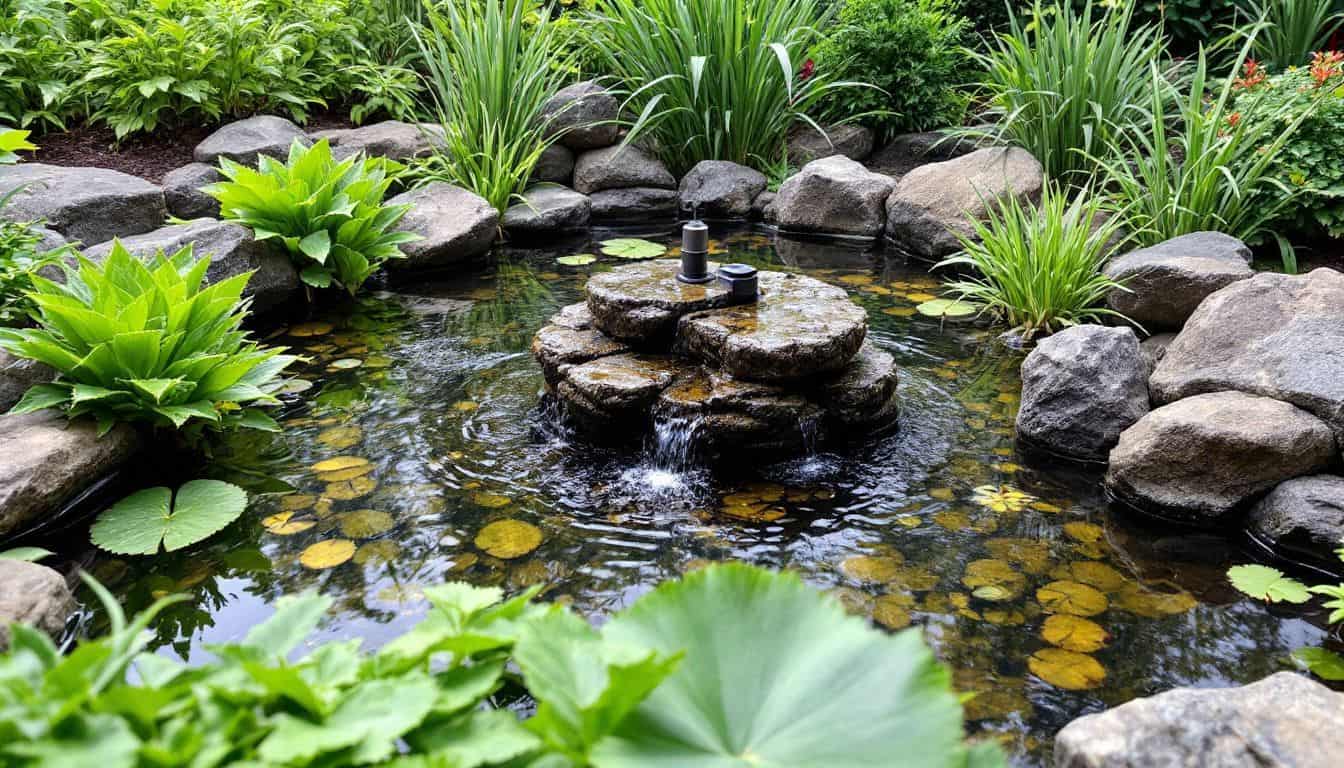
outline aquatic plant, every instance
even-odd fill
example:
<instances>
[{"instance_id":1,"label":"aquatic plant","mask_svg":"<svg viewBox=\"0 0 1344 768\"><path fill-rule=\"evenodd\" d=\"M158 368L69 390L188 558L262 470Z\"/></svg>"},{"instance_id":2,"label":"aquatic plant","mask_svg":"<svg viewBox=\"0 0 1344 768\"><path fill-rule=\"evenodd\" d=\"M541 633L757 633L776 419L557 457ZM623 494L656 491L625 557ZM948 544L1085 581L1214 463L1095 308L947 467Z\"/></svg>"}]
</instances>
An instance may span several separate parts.
<instances>
[{"instance_id":1,"label":"aquatic plant","mask_svg":"<svg viewBox=\"0 0 1344 768\"><path fill-rule=\"evenodd\" d=\"M1251 564L1231 566L1227 572L1228 579L1234 588L1246 595L1269 604L1281 602L1300 604L1308 602L1313 593L1328 598L1323 605L1331 610L1326 622L1336 625L1344 624L1344 583L1308 586L1276 569L1265 565ZM1324 648L1304 647L1295 650L1292 655L1295 661L1315 675L1329 681L1344 681L1344 655ZM1344 547L1334 550L1340 561L1344 563Z\"/></svg>"},{"instance_id":2,"label":"aquatic plant","mask_svg":"<svg viewBox=\"0 0 1344 768\"><path fill-rule=\"evenodd\" d=\"M206 479L189 481L175 491L165 487L148 488L129 495L102 512L90 529L91 542L101 549L115 554L154 555L161 550L172 552L202 541L226 527L240 516L246 508L248 497L244 490L227 482Z\"/></svg>"},{"instance_id":3,"label":"aquatic plant","mask_svg":"<svg viewBox=\"0 0 1344 768\"><path fill-rule=\"evenodd\" d=\"M1025 204L1010 196L998 207L990 206L985 221L975 221L972 236L960 235L963 251L940 262L939 266L961 266L973 269L971 275L947 283L946 288L959 297L1011 325L1027 337L1054 332L1068 326L1118 314L1101 306L1107 293L1124 287L1100 272L1124 223L1122 217L1103 214L1104 201L1085 190L1073 199L1056 185L1046 184L1039 205Z\"/></svg>"},{"instance_id":4,"label":"aquatic plant","mask_svg":"<svg viewBox=\"0 0 1344 768\"><path fill-rule=\"evenodd\" d=\"M295 359L281 349L260 347L240 329L250 303L241 297L251 272L203 285L210 258L195 258L190 245L169 257L161 252L144 264L116 242L102 265L80 256L76 268L63 263L64 283L33 275L31 299L37 309L36 328L0 329L0 350L49 365L60 374L55 382L32 387L10 413L57 409L70 418L92 417L103 434L119 422L136 422L179 429L244 427L278 430L276 423L259 408L280 403L273 394L282 384L278 376Z\"/></svg>"},{"instance_id":5,"label":"aquatic plant","mask_svg":"<svg viewBox=\"0 0 1344 768\"><path fill-rule=\"evenodd\" d=\"M223 157L219 170L227 179L201 188L220 202L222 217L250 226L258 240L278 240L300 268L301 279L309 286L323 288L336 284L353 296L364 282L387 261L404 257L397 246L420 239L417 235L393 229L411 206L383 204L387 190L403 166L383 158L365 158L361 153L340 161L334 159L328 142L324 139L307 148L296 139L285 163L262 155L255 170Z\"/></svg>"},{"instance_id":6,"label":"aquatic plant","mask_svg":"<svg viewBox=\"0 0 1344 768\"><path fill-rule=\"evenodd\" d=\"M0 656L0 727L11 736L0 743L0 758L13 768L34 768L92 754L107 768L247 764L300 766L560 765L629 768L657 763L719 765L760 762L783 768L857 768L885 763L896 749L911 768L1004 765L994 744L968 749L962 742L962 710L946 669L937 663L916 629L890 635L871 628L795 577L739 565L712 566L657 588L599 630L564 607L533 604L537 588L506 600L500 590L452 582L424 590L432 608L420 624L374 653L362 653L355 642L329 642L289 662L333 602L314 593L280 599L275 613L237 642L212 646L213 660L191 666L143 652L147 627L178 598L163 598L130 622L101 584L84 577L110 617L111 632L63 657L42 632L16 625L9 651ZM508 676L522 685L538 706L526 720L492 700Z\"/></svg>"}]
</instances>

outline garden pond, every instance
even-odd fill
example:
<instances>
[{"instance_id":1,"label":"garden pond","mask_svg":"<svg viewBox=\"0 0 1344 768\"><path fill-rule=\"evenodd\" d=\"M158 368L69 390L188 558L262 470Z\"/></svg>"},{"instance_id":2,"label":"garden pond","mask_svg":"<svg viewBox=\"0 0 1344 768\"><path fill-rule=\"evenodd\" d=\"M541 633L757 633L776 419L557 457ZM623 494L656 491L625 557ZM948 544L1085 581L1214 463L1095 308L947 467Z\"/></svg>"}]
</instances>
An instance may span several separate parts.
<instances>
[{"instance_id":1,"label":"garden pond","mask_svg":"<svg viewBox=\"0 0 1344 768\"><path fill-rule=\"evenodd\" d=\"M374 647L410 628L427 608L420 589L450 579L517 590L544 584L543 599L563 601L598 621L662 581L712 561L735 559L800 572L809 582L833 592L851 611L892 629L920 626L970 699L971 731L1002 734L1017 764L1045 765L1054 733L1073 717L1175 686L1247 683L1276 671L1292 649L1321 642L1324 633L1306 620L1244 600L1225 582L1225 566L1248 559L1237 542L1141 526L1109 509L1096 474L1018 455L1013 436L1021 355L996 344L994 332L976 324L942 325L914 311L938 289L926 266L835 245L781 241L747 230L716 231L712 258L801 272L844 287L870 312L870 339L895 356L902 370L900 428L844 449L718 477L685 462L672 424L643 453L595 448L568 434L542 396L542 374L528 349L534 333L561 307L581 300L586 277L621 262L608 256L586 266L562 266L556 257L597 252L597 242L580 241L562 249L502 249L491 269L450 280L401 286L275 331L270 339L305 356L276 434L246 433L217 440L203 474L240 483L254 494L248 514L209 543L184 554L129 560L97 556L89 567L135 610L167 593L186 592L193 600L171 607L156 626L161 652L199 658L211 642L240 639L284 595L314 588L336 599L337 608L314 641L357 637Z\"/></svg>"}]
</instances>

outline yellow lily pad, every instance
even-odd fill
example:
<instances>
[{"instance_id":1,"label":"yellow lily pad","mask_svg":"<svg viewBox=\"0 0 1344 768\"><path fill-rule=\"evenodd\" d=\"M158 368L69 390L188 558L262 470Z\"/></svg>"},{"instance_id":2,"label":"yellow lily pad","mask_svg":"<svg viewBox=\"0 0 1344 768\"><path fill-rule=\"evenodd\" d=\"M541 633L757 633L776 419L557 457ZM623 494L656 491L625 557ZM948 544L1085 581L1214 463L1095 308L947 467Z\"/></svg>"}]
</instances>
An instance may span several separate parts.
<instances>
[{"instance_id":1,"label":"yellow lily pad","mask_svg":"<svg viewBox=\"0 0 1344 768\"><path fill-rule=\"evenodd\" d=\"M975 488L973 498L975 502L993 511L1001 513L1016 513L1025 510L1036 498L1026 493L1006 485L986 485Z\"/></svg>"},{"instance_id":2,"label":"yellow lily pad","mask_svg":"<svg viewBox=\"0 0 1344 768\"><path fill-rule=\"evenodd\" d=\"M951 501L955 499L955 493L951 488L943 487L939 487L929 490L928 495L935 500L946 501Z\"/></svg>"},{"instance_id":3,"label":"yellow lily pad","mask_svg":"<svg viewBox=\"0 0 1344 768\"><path fill-rule=\"evenodd\" d=\"M458 411L464 413L470 413L478 410L479 404L473 401L459 401L453 404L453 408Z\"/></svg>"},{"instance_id":4,"label":"yellow lily pad","mask_svg":"<svg viewBox=\"0 0 1344 768\"><path fill-rule=\"evenodd\" d=\"M1035 539L1005 537L988 540L985 546L994 556L1019 566L1025 573L1036 575L1044 573L1050 565L1049 542Z\"/></svg>"},{"instance_id":5,"label":"yellow lily pad","mask_svg":"<svg viewBox=\"0 0 1344 768\"><path fill-rule=\"evenodd\" d=\"M883 626L893 630L905 628L911 624L911 617L907 605L893 595L885 595L875 599L872 616L874 620Z\"/></svg>"},{"instance_id":6,"label":"yellow lily pad","mask_svg":"<svg viewBox=\"0 0 1344 768\"><path fill-rule=\"evenodd\" d=\"M336 500L353 500L371 493L377 486L377 482L374 478L367 476L362 476L347 480L327 484L325 495L329 498Z\"/></svg>"},{"instance_id":7,"label":"yellow lily pad","mask_svg":"<svg viewBox=\"0 0 1344 768\"><path fill-rule=\"evenodd\" d=\"M1079 561L1059 566L1051 571L1051 577L1058 580L1075 581L1094 587L1103 592L1114 592L1124 587L1128 582L1124 575L1114 568L1106 564L1092 561Z\"/></svg>"},{"instance_id":8,"label":"yellow lily pad","mask_svg":"<svg viewBox=\"0 0 1344 768\"><path fill-rule=\"evenodd\" d=\"M511 519L506 519L487 524L477 535L474 542L478 548L495 557L502 559L513 559L526 555L533 551L541 544L543 537L541 530L529 523Z\"/></svg>"},{"instance_id":9,"label":"yellow lily pad","mask_svg":"<svg viewBox=\"0 0 1344 768\"><path fill-rule=\"evenodd\" d=\"M1056 614L1048 617L1042 626L1041 636L1046 642L1069 651L1084 653L1091 653L1102 649L1110 639L1108 633L1099 625L1085 618L1068 614Z\"/></svg>"},{"instance_id":10,"label":"yellow lily pad","mask_svg":"<svg viewBox=\"0 0 1344 768\"><path fill-rule=\"evenodd\" d=\"M1187 612L1198 605L1198 601L1187 592L1170 593L1149 590L1131 581L1115 596L1115 608L1147 618L1158 618Z\"/></svg>"},{"instance_id":11,"label":"yellow lily pad","mask_svg":"<svg viewBox=\"0 0 1344 768\"><path fill-rule=\"evenodd\" d=\"M267 517L262 520L263 527L270 533L284 536L293 535L313 528L316 524L316 520L308 517L296 517L296 513L292 511L285 511Z\"/></svg>"},{"instance_id":12,"label":"yellow lily pad","mask_svg":"<svg viewBox=\"0 0 1344 768\"><path fill-rule=\"evenodd\" d=\"M355 545L352 541L345 539L331 539L318 542L305 549L300 555L299 561L304 567L315 570L329 569L340 565L350 560L356 550Z\"/></svg>"},{"instance_id":13,"label":"yellow lily pad","mask_svg":"<svg viewBox=\"0 0 1344 768\"><path fill-rule=\"evenodd\" d=\"M371 538L389 530L395 525L395 519L389 513L370 509L361 509L342 514L339 518L339 524L342 534L353 539L362 539Z\"/></svg>"},{"instance_id":14,"label":"yellow lily pad","mask_svg":"<svg viewBox=\"0 0 1344 768\"><path fill-rule=\"evenodd\" d=\"M354 456L338 456L315 463L309 468L313 471L319 473L334 472L366 466L370 466L371 462L365 458Z\"/></svg>"},{"instance_id":15,"label":"yellow lily pad","mask_svg":"<svg viewBox=\"0 0 1344 768\"><path fill-rule=\"evenodd\" d=\"M1064 533L1070 538L1081 543L1089 544L1101 541L1105 534L1104 528L1096 524L1082 521L1074 521L1064 524L1063 529Z\"/></svg>"},{"instance_id":16,"label":"yellow lily pad","mask_svg":"<svg viewBox=\"0 0 1344 768\"><path fill-rule=\"evenodd\" d=\"M330 483L349 480L371 474L375 468L372 464L367 464L363 465L335 471L317 473L316 478L320 481Z\"/></svg>"},{"instance_id":17,"label":"yellow lily pad","mask_svg":"<svg viewBox=\"0 0 1344 768\"><path fill-rule=\"evenodd\" d=\"M332 331L334 327L331 323L327 322L316 321L299 324L290 328L289 335L297 337L310 337L326 335Z\"/></svg>"},{"instance_id":18,"label":"yellow lily pad","mask_svg":"<svg viewBox=\"0 0 1344 768\"><path fill-rule=\"evenodd\" d=\"M1019 626L1025 623L1026 618L1023 612L1017 610L989 609L982 612L983 620L991 624L1007 626Z\"/></svg>"},{"instance_id":19,"label":"yellow lily pad","mask_svg":"<svg viewBox=\"0 0 1344 768\"><path fill-rule=\"evenodd\" d=\"M1023 574L1015 570L1005 560L993 559L980 559L968 564L961 582L972 591L977 598L997 602L1010 600L1020 595L1025 590L1026 580Z\"/></svg>"},{"instance_id":20,"label":"yellow lily pad","mask_svg":"<svg viewBox=\"0 0 1344 768\"><path fill-rule=\"evenodd\" d=\"M902 561L899 555L887 556L859 555L847 559L841 563L840 570L848 577L857 581L872 583L885 583L895 580L899 574Z\"/></svg>"},{"instance_id":21,"label":"yellow lily pad","mask_svg":"<svg viewBox=\"0 0 1344 768\"><path fill-rule=\"evenodd\" d=\"M346 425L328 429L318 434L316 439L318 443L333 450L342 450L358 444L362 438L362 429L354 425Z\"/></svg>"},{"instance_id":22,"label":"yellow lily pad","mask_svg":"<svg viewBox=\"0 0 1344 768\"><path fill-rule=\"evenodd\" d=\"M1092 616L1102 613L1107 609L1109 602L1104 594L1092 587L1078 582L1061 580L1052 582L1038 589L1036 593L1037 599L1043 609L1049 613L1059 613L1080 616Z\"/></svg>"},{"instance_id":23,"label":"yellow lily pad","mask_svg":"<svg viewBox=\"0 0 1344 768\"><path fill-rule=\"evenodd\" d=\"M1104 682L1106 675L1104 667L1091 656L1058 648L1044 648L1031 655L1028 660L1028 667L1033 674L1050 685L1066 690L1089 690L1097 687Z\"/></svg>"},{"instance_id":24,"label":"yellow lily pad","mask_svg":"<svg viewBox=\"0 0 1344 768\"><path fill-rule=\"evenodd\" d=\"M292 494L283 497L280 501L280 506L282 510L289 511L296 511L311 508L319 500L317 496L309 494Z\"/></svg>"},{"instance_id":25,"label":"yellow lily pad","mask_svg":"<svg viewBox=\"0 0 1344 768\"><path fill-rule=\"evenodd\" d=\"M390 539L382 539L361 544L352 557L354 562L361 565L384 564L394 561L402 549L398 543Z\"/></svg>"}]
</instances>

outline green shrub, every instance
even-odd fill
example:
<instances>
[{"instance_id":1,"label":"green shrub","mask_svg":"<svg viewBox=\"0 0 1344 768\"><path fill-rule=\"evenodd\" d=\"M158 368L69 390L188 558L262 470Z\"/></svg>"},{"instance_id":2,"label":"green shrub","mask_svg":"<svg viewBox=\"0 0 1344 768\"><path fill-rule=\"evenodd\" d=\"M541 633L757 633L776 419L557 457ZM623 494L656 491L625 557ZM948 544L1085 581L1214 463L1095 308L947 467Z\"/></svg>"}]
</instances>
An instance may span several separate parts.
<instances>
[{"instance_id":1,"label":"green shrub","mask_svg":"<svg viewBox=\"0 0 1344 768\"><path fill-rule=\"evenodd\" d=\"M1122 217L1105 215L1103 199L1085 188L1073 201L1053 184L1046 184L1039 206L1024 205L1011 197L997 209L992 209L984 222L976 222L974 236L961 238L964 251L941 262L939 266L965 266L975 271L969 277L948 283L947 288L963 299L1007 323L1027 338L1060 330L1064 327L1118 315L1102 306L1107 293L1124 287L1101 273L1123 223Z\"/></svg>"},{"instance_id":2,"label":"green shrub","mask_svg":"<svg viewBox=\"0 0 1344 768\"><path fill-rule=\"evenodd\" d=\"M959 124L967 102L957 87L965 83L969 71L962 44L969 24L952 10L948 0L847 0L841 8L838 20L816 52L816 66L839 80L869 83L878 88L852 88L834 91L824 100L823 109L831 120L845 120L860 115L870 115L863 121L878 129L880 137Z\"/></svg>"},{"instance_id":3,"label":"green shrub","mask_svg":"<svg viewBox=\"0 0 1344 768\"><path fill-rule=\"evenodd\" d=\"M42 239L29 224L0 220L0 327L25 325L37 309L28 295L34 289L33 278L43 268L60 264L68 254L67 249L40 252L38 248ZM0 197L0 210L8 200Z\"/></svg>"},{"instance_id":4,"label":"green shrub","mask_svg":"<svg viewBox=\"0 0 1344 768\"><path fill-rule=\"evenodd\" d=\"M820 40L819 28L832 14L821 0L598 0L592 26L592 46L603 57L603 65L629 93L628 106L637 117L631 139L646 134L672 172L681 176L699 161L719 158L762 169L783 152L788 131L837 85L829 73L819 70L803 77L806 55Z\"/></svg>"},{"instance_id":5,"label":"green shrub","mask_svg":"<svg viewBox=\"0 0 1344 768\"><path fill-rule=\"evenodd\" d=\"M249 427L274 430L279 428L258 407L279 404L273 394L281 384L277 377L294 358L254 344L240 328L249 304L240 297L251 275L247 273L201 287L211 260L194 258L190 246L169 257L161 253L145 265L117 243L101 266L80 256L77 268L66 266L64 284L33 275L31 299L37 308L37 328L0 330L0 350L52 366L60 374L55 383L33 386L11 412L20 414L54 407L72 418L90 415L103 433L119 422L137 422L180 429Z\"/></svg>"},{"instance_id":6,"label":"green shrub","mask_svg":"<svg viewBox=\"0 0 1344 768\"><path fill-rule=\"evenodd\" d=\"M337 162L326 139L306 147L296 140L285 163L263 155L256 170L222 158L220 171L226 180L201 188L220 202L222 217L250 226L259 240L276 240L283 244L299 268L301 277L308 286L324 288L336 283L351 295L386 261L403 257L398 245L420 239L414 234L393 230L410 206L383 204L386 191L403 166L383 158L366 158L361 154Z\"/></svg>"},{"instance_id":7,"label":"green shrub","mask_svg":"<svg viewBox=\"0 0 1344 768\"><path fill-rule=\"evenodd\" d=\"M504 601L502 590L450 583L424 589L431 608L423 622L374 653L362 652L357 641L324 643L289 662L333 602L315 594L280 599L275 613L237 642L211 646L212 660L190 666L144 651L148 626L175 598L162 599L129 623L109 593L86 576L110 617L111 632L63 657L42 633L19 624L0 663L0 759L14 768L64 764L76 756L92 755L107 768L175 768L234 765L419 768L458 766L568 766L572 768L761 764L781 768L854 768L889 764L895 752L908 768L992 768L1005 762L993 744L967 749L962 743L962 713L948 674L913 629L890 636L845 613L840 605L805 586L796 576L721 564L660 586L598 630L564 607L533 604L536 589ZM537 707L522 718L493 696L509 683L528 692ZM725 641L750 635L759 643Z\"/></svg>"},{"instance_id":8,"label":"green shrub","mask_svg":"<svg viewBox=\"0 0 1344 768\"><path fill-rule=\"evenodd\" d=\"M1048 175L1072 183L1082 183L1093 174L1097 161L1113 157L1121 137L1145 122L1144 114L1155 108L1160 117L1164 105L1150 103L1151 81L1148 74L1163 49L1156 28L1133 24L1130 9L1104 11L1096 18L1090 2L1078 13L1058 1L1047 7L1036 0L1029 19L1012 21L1008 33L996 34L988 52L974 54L985 71L982 80L985 100L998 123L993 132L1002 139L1030 151L1042 163Z\"/></svg>"},{"instance_id":9,"label":"green shrub","mask_svg":"<svg viewBox=\"0 0 1344 768\"><path fill-rule=\"evenodd\" d=\"M64 0L0 0L0 121L21 127L44 126L65 129L64 120L74 108L74 94L71 86L80 53L75 43L67 36Z\"/></svg>"},{"instance_id":10,"label":"green shrub","mask_svg":"<svg viewBox=\"0 0 1344 768\"><path fill-rule=\"evenodd\" d=\"M417 171L422 178L444 180L477 193L502 213L522 193L543 151L555 137L547 138L542 108L561 89L563 62L555 62L555 36L548 15L539 15L536 0L479 0L467 3L450 3L428 10L428 31L417 38L445 140L435 145L434 156Z\"/></svg>"}]
</instances>

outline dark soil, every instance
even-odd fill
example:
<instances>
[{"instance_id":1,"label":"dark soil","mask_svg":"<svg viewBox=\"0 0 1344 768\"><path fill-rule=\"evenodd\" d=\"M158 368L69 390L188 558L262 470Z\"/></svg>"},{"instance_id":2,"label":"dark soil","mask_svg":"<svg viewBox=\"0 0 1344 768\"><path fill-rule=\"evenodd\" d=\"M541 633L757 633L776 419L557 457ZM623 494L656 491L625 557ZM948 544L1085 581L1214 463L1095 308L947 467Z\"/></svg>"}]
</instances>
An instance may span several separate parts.
<instances>
[{"instance_id":1,"label":"dark soil","mask_svg":"<svg viewBox=\"0 0 1344 768\"><path fill-rule=\"evenodd\" d=\"M211 125L162 130L151 134L128 137L118 147L113 130L104 126L82 126L63 133L48 133L32 140L40 147L36 152L28 154L27 160L63 166L82 166L112 169L143 178L156 184L161 183L163 176L170 171L192 162L194 147L220 126ZM311 131L351 127L347 112L333 112L310 114L306 129Z\"/></svg>"}]
</instances>

